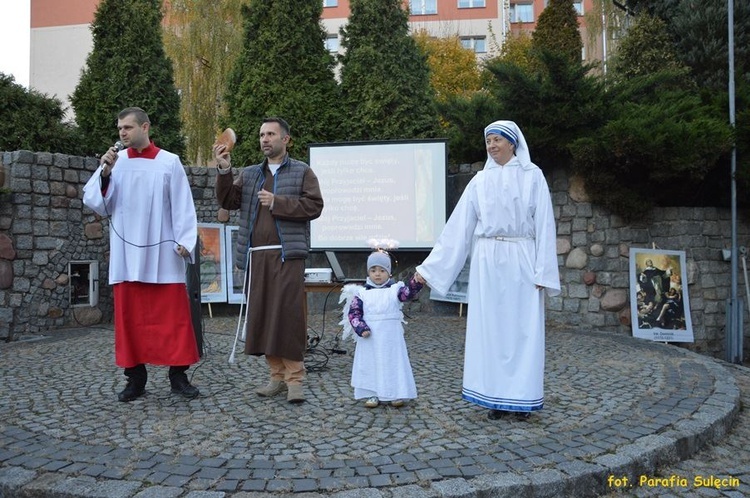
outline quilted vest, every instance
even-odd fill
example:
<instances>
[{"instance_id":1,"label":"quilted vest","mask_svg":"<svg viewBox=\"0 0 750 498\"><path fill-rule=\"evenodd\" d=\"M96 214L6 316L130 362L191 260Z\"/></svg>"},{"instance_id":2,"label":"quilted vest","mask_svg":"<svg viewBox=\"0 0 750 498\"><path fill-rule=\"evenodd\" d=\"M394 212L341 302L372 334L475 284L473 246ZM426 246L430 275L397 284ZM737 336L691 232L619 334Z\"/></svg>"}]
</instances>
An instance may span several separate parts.
<instances>
[{"instance_id":1,"label":"quilted vest","mask_svg":"<svg viewBox=\"0 0 750 498\"><path fill-rule=\"evenodd\" d=\"M241 206L241 217L234 257L238 266L244 270L249 242L252 238L252 233L259 204L258 193L264 185L264 170L267 160L260 164L251 166L242 170L240 177L243 186ZM282 261L289 259L303 259L307 257L310 245L310 221L303 222L287 220L276 220L277 230L282 247ZM274 194L283 195L301 195L304 174L309 167L306 163L291 158L287 155L284 161L277 171ZM250 213L249 220L246 213Z\"/></svg>"}]
</instances>

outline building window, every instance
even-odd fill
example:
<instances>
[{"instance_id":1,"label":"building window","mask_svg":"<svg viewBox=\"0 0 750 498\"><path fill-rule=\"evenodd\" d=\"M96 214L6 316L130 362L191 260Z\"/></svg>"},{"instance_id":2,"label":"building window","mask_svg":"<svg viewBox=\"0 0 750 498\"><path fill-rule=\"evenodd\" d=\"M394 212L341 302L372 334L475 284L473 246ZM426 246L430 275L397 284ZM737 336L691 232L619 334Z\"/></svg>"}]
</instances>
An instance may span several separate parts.
<instances>
[{"instance_id":1,"label":"building window","mask_svg":"<svg viewBox=\"0 0 750 498\"><path fill-rule=\"evenodd\" d=\"M464 48L472 50L476 53L486 53L486 40L484 36L478 36L474 37L461 37L461 43Z\"/></svg>"},{"instance_id":2,"label":"building window","mask_svg":"<svg viewBox=\"0 0 750 498\"><path fill-rule=\"evenodd\" d=\"M573 0L573 4L574 8L576 11L578 16L582 16L584 15L584 11L583 0ZM549 5L549 0L545 0L544 6L545 8Z\"/></svg>"},{"instance_id":3,"label":"building window","mask_svg":"<svg viewBox=\"0 0 750 498\"><path fill-rule=\"evenodd\" d=\"M328 35L325 41L325 46L328 51L334 54L338 53L339 47L339 40L338 36L334 34L335 35Z\"/></svg>"},{"instance_id":4,"label":"building window","mask_svg":"<svg viewBox=\"0 0 750 498\"><path fill-rule=\"evenodd\" d=\"M528 3L520 3L516 4L510 4L510 15L512 23L527 22L534 22L534 17L533 4Z\"/></svg>"},{"instance_id":5,"label":"building window","mask_svg":"<svg viewBox=\"0 0 750 498\"><path fill-rule=\"evenodd\" d=\"M323 7L337 7L338 5L338 0L323 0Z\"/></svg>"},{"instance_id":6,"label":"building window","mask_svg":"<svg viewBox=\"0 0 750 498\"><path fill-rule=\"evenodd\" d=\"M410 13L413 15L420 15L437 14L437 0L410 0Z\"/></svg>"},{"instance_id":7,"label":"building window","mask_svg":"<svg viewBox=\"0 0 750 498\"><path fill-rule=\"evenodd\" d=\"M458 0L458 8L481 8L486 6L485 0Z\"/></svg>"}]
</instances>

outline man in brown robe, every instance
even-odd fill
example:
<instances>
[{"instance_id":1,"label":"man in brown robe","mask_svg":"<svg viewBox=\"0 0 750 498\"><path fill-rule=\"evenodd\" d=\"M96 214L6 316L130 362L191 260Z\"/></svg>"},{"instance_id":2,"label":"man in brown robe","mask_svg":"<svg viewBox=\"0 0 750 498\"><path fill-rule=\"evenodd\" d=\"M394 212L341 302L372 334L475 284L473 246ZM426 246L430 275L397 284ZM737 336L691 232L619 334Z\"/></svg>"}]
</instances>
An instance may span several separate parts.
<instances>
[{"instance_id":1,"label":"man in brown robe","mask_svg":"<svg viewBox=\"0 0 750 498\"><path fill-rule=\"evenodd\" d=\"M248 316L245 355L265 355L270 371L270 383L255 391L259 396L272 397L287 389L287 400L293 404L305 401L302 385L305 376L304 355L307 344L304 279L305 260L310 248L310 221L319 217L324 206L317 177L306 163L288 157L287 146L290 140L290 127L282 118L265 118L260 129L260 145L265 157L263 163L243 168L235 182L231 173L230 154L225 144L216 143L213 149L218 168L216 191L219 204L226 209L240 209L240 222L234 260L242 267L250 263L250 283L248 291Z\"/></svg>"}]
</instances>

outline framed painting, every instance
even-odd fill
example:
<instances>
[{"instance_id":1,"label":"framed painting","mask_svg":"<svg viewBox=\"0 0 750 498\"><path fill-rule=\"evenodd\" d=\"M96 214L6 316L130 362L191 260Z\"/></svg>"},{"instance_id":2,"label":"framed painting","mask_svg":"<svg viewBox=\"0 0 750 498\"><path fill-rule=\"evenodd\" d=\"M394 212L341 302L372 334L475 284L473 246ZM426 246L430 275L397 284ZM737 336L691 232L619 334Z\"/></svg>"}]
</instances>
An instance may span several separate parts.
<instances>
[{"instance_id":1,"label":"framed painting","mask_svg":"<svg viewBox=\"0 0 750 498\"><path fill-rule=\"evenodd\" d=\"M635 337L663 342L694 342L688 294L686 260L684 251L676 251L653 249L630 248L630 302L633 333Z\"/></svg>"},{"instance_id":2,"label":"framed painting","mask_svg":"<svg viewBox=\"0 0 750 498\"><path fill-rule=\"evenodd\" d=\"M227 302L233 304L245 303L245 297L243 293L243 280L245 276L245 271L238 268L234 260L234 249L236 244L238 231L238 226L225 226L225 244L226 250L225 257L228 279L228 284L227 288L228 292Z\"/></svg>"},{"instance_id":3,"label":"framed painting","mask_svg":"<svg viewBox=\"0 0 750 498\"><path fill-rule=\"evenodd\" d=\"M452 302L464 304L468 304L468 292L470 268L470 260L468 257L464 265L464 266L449 289L446 295L442 295L431 289L430 292L430 299L441 301Z\"/></svg>"},{"instance_id":4,"label":"framed painting","mask_svg":"<svg viewBox=\"0 0 750 498\"><path fill-rule=\"evenodd\" d=\"M227 301L226 272L224 261L225 249L224 225L220 224L206 223L198 223L198 229L199 241L197 249L199 251L200 271L201 303L223 302Z\"/></svg>"}]
</instances>

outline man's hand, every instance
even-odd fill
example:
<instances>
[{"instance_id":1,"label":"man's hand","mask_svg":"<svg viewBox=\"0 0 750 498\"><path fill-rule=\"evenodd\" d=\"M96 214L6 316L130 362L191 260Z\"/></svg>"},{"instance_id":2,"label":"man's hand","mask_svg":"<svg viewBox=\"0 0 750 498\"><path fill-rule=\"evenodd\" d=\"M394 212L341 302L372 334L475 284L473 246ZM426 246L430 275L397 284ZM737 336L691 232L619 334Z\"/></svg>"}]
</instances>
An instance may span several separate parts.
<instances>
[{"instance_id":1,"label":"man's hand","mask_svg":"<svg viewBox=\"0 0 750 498\"><path fill-rule=\"evenodd\" d=\"M419 272L416 272L414 276L415 280L420 284L424 285L426 282Z\"/></svg>"},{"instance_id":2,"label":"man's hand","mask_svg":"<svg viewBox=\"0 0 750 498\"><path fill-rule=\"evenodd\" d=\"M115 147L111 147L102 157L100 163L102 165L101 176L106 178L110 176L112 168L113 169L118 158L118 151Z\"/></svg>"},{"instance_id":3,"label":"man's hand","mask_svg":"<svg viewBox=\"0 0 750 498\"><path fill-rule=\"evenodd\" d=\"M212 148L215 160L218 168L222 169L226 169L230 168L231 160L231 156L225 144L214 144Z\"/></svg>"},{"instance_id":4,"label":"man's hand","mask_svg":"<svg viewBox=\"0 0 750 498\"><path fill-rule=\"evenodd\" d=\"M177 251L180 256L184 258L189 256L190 254L190 252L184 247L180 245L177 246Z\"/></svg>"},{"instance_id":5,"label":"man's hand","mask_svg":"<svg viewBox=\"0 0 750 498\"><path fill-rule=\"evenodd\" d=\"M261 189L258 194L259 202L264 206L269 207L269 209L273 209L274 194L264 189Z\"/></svg>"}]
</instances>

